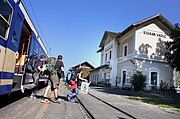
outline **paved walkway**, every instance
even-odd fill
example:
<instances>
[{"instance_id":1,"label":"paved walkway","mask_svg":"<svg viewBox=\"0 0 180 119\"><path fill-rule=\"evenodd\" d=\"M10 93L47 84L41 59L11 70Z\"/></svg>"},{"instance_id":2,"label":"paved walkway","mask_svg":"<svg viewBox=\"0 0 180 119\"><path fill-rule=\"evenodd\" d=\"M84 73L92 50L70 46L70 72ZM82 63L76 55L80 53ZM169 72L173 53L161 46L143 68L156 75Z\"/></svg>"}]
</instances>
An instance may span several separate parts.
<instances>
[{"instance_id":1,"label":"paved walkway","mask_svg":"<svg viewBox=\"0 0 180 119\"><path fill-rule=\"evenodd\" d=\"M101 89L103 88L98 87L96 88L91 88L89 92L89 93L94 95L103 100L111 104L116 107L117 107L130 114L139 119L179 119L180 117L180 113L178 113L176 114L167 112L153 105L148 104L134 101L124 98L120 95L112 94L104 92L105 91Z\"/></svg>"},{"instance_id":2,"label":"paved walkway","mask_svg":"<svg viewBox=\"0 0 180 119\"><path fill-rule=\"evenodd\" d=\"M39 98L35 100L36 99L30 99L29 97L25 97L10 104L0 109L0 119L87 119L89 118L78 102L74 103L66 101L66 96L68 93L68 91L65 85L61 84L59 90L59 95L62 100L61 104L51 102L47 103L41 103L41 99L43 95L45 88L39 91L38 94ZM179 119L180 115L180 114L177 114L169 113L160 109L155 106L143 103L133 101L122 97L122 96L114 94L110 94L105 92L102 92L101 88L97 87L99 88L90 88L90 93L120 109L139 119ZM96 119L131 119L128 116L108 106L102 102L96 99L89 95L85 94L79 93L78 97L85 106L91 113Z\"/></svg>"},{"instance_id":3,"label":"paved walkway","mask_svg":"<svg viewBox=\"0 0 180 119\"><path fill-rule=\"evenodd\" d=\"M59 94L62 101L60 104L51 102L47 103L41 103L41 98L43 95L45 88L39 91L38 94L39 98L35 100L36 99L30 99L29 97L25 97L13 103L8 105L5 107L0 109L0 119L88 119L88 117L84 111L81 107L79 103L75 103L67 102L66 100L66 96L68 92L65 86L63 85L62 85L59 90Z\"/></svg>"}]
</instances>

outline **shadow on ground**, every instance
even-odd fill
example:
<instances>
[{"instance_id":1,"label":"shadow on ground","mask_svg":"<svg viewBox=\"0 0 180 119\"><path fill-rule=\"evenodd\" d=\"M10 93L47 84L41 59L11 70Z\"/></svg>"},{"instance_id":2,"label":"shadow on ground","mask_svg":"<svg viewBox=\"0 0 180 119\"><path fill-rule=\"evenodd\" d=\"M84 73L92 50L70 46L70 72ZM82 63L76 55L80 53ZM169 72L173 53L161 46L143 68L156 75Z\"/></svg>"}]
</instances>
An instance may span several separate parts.
<instances>
[{"instance_id":1,"label":"shadow on ground","mask_svg":"<svg viewBox=\"0 0 180 119\"><path fill-rule=\"evenodd\" d=\"M10 94L2 95L0 97L0 109L8 105L21 99L25 97L29 97L31 94L32 90L25 90L25 93L22 93L21 90L16 90L18 91L11 92ZM43 87L42 85L39 89L39 90L43 88ZM38 96L38 98L41 98L43 96Z\"/></svg>"},{"instance_id":2,"label":"shadow on ground","mask_svg":"<svg viewBox=\"0 0 180 119\"><path fill-rule=\"evenodd\" d=\"M14 92L9 95L7 94L8 95L4 95L0 96L0 101L1 99L0 104L0 109L10 104L23 98L27 95L23 94L22 93L21 91L16 91Z\"/></svg>"}]
</instances>

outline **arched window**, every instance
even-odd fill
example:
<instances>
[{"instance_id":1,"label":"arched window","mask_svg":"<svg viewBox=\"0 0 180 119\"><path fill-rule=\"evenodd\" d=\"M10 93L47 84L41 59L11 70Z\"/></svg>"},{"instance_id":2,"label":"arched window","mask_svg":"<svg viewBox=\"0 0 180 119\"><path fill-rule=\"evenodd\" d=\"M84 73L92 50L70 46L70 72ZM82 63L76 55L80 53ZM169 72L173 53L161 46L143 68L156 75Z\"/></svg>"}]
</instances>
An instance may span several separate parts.
<instances>
[{"instance_id":1,"label":"arched window","mask_svg":"<svg viewBox=\"0 0 180 119\"><path fill-rule=\"evenodd\" d=\"M149 85L154 86L159 86L159 74L160 70L156 68L152 67L154 68L149 68Z\"/></svg>"}]
</instances>

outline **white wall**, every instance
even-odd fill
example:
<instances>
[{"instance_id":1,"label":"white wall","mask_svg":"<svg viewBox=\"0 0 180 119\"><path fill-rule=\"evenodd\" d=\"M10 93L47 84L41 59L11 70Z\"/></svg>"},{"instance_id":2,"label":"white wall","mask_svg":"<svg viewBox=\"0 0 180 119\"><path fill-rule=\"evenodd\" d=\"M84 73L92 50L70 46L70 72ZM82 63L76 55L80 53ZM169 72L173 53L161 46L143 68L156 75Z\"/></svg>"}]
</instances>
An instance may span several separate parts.
<instances>
[{"instance_id":1,"label":"white wall","mask_svg":"<svg viewBox=\"0 0 180 119\"><path fill-rule=\"evenodd\" d=\"M108 62L110 69L111 67L110 74L110 81L111 85L115 86L117 73L117 47L118 43L117 43L116 39L108 36L106 40L107 43L105 43L104 49L101 53L101 65L107 64ZM102 73L100 73L100 77L99 78L103 79L104 77L104 73L103 71L99 71ZM107 52L107 61L105 61L106 54ZM111 50L111 59L109 59L110 53Z\"/></svg>"},{"instance_id":2,"label":"white wall","mask_svg":"<svg viewBox=\"0 0 180 119\"><path fill-rule=\"evenodd\" d=\"M111 80L110 81L111 85L114 86L116 85L117 69L117 61L118 63L117 54L117 49L118 43L116 39L115 41L115 37L113 41L113 46L112 57L110 61L110 67L112 68L110 76Z\"/></svg>"},{"instance_id":3,"label":"white wall","mask_svg":"<svg viewBox=\"0 0 180 119\"><path fill-rule=\"evenodd\" d=\"M158 69L159 71L159 76L158 87L161 80L166 81L171 87L172 81L172 70L168 64L163 60L153 60L152 62L150 58L144 59L143 55L137 55L139 56L138 58L139 60L134 60L137 56L136 57L136 52L139 53L139 48L142 44L146 45L147 44L152 47L147 48L148 50L148 54L146 54L150 56L153 52L156 56L161 56L157 53L157 49L158 45L160 45L159 39L161 39L162 42L167 41L171 41L170 37L169 37L167 29L161 29L165 26L161 26L158 22L156 23L150 23L149 25L141 26L138 27L134 35L132 33L132 40L128 40L129 35L130 33L125 34L125 36L119 39L120 43L120 49L119 53L121 53L119 60L118 69L118 76L121 76L121 80L123 79L122 78L121 74L123 69L126 69L128 73L127 74L128 77L130 77L135 73L134 70L138 68L130 62L130 59L133 59L133 61L135 61L136 65L140 64L138 67L143 73L147 75L147 88L149 85L149 79L150 79L149 75L150 69ZM133 48L132 56L131 57L127 56L129 58L123 58L122 55L122 48L124 43L128 43L128 48L130 43L131 45L132 43L131 47ZM122 85L122 80L120 84L121 87ZM162 50L164 48L163 46ZM130 55L129 53L127 54ZM129 51L129 47L128 50Z\"/></svg>"},{"instance_id":4,"label":"white wall","mask_svg":"<svg viewBox=\"0 0 180 119\"><path fill-rule=\"evenodd\" d=\"M156 54L156 50L158 41L160 39L163 41L169 41L171 40L169 36L159 27L154 23L152 23L139 29L135 31L135 50L138 51L139 54L139 48L142 44L146 45L144 44L149 44L151 47L148 48L148 55L151 55L152 53Z\"/></svg>"}]
</instances>

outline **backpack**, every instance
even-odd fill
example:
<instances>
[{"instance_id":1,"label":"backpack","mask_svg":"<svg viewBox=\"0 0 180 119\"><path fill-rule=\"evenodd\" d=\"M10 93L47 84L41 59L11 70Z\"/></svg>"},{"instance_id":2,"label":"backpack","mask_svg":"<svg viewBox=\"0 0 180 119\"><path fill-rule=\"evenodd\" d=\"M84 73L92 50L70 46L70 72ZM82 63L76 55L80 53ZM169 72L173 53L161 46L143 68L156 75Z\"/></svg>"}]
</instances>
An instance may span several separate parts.
<instances>
[{"instance_id":1,"label":"backpack","mask_svg":"<svg viewBox=\"0 0 180 119\"><path fill-rule=\"evenodd\" d=\"M33 55L29 57L31 58L27 60L26 67L26 72L30 73L34 73L35 71L35 64L38 58L36 55Z\"/></svg>"},{"instance_id":2,"label":"backpack","mask_svg":"<svg viewBox=\"0 0 180 119\"><path fill-rule=\"evenodd\" d=\"M66 83L70 84L70 81L73 80L75 81L77 77L77 75L75 71L68 71L66 78Z\"/></svg>"},{"instance_id":3,"label":"backpack","mask_svg":"<svg viewBox=\"0 0 180 119\"><path fill-rule=\"evenodd\" d=\"M55 71L55 66L56 58L52 57L50 57L47 62L46 67L47 65L47 70L50 74L53 73L54 69Z\"/></svg>"}]
</instances>

